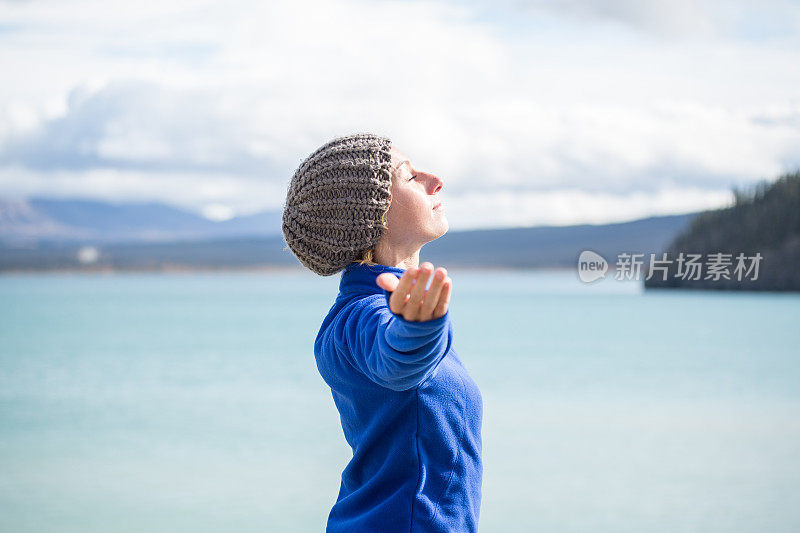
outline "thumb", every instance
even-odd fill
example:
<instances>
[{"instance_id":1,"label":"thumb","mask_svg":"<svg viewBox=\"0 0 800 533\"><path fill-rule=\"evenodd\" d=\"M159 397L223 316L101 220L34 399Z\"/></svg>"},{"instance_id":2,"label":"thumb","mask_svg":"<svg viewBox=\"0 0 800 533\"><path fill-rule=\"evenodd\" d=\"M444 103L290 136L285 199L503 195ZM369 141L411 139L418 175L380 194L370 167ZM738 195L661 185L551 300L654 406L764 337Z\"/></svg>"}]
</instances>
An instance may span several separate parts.
<instances>
[{"instance_id":1,"label":"thumb","mask_svg":"<svg viewBox=\"0 0 800 533\"><path fill-rule=\"evenodd\" d=\"M395 275L391 273L381 273L376 279L376 283L382 288L390 292L394 291L399 283L399 279Z\"/></svg>"}]
</instances>

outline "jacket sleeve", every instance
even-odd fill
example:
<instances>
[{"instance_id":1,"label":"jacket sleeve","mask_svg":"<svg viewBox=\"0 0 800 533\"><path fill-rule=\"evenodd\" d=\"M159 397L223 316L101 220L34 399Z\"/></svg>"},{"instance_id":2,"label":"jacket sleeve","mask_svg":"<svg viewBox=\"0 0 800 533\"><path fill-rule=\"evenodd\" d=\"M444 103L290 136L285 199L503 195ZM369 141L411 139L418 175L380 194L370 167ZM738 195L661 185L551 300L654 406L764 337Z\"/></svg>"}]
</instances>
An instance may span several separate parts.
<instances>
[{"instance_id":1,"label":"jacket sleeve","mask_svg":"<svg viewBox=\"0 0 800 533\"><path fill-rule=\"evenodd\" d=\"M423 322L413 322L393 313L388 306L389 292L384 290L384 296L362 298L354 301L349 306L341 332L340 346L343 356L375 383L396 391L411 389L425 381L451 347L453 333L449 310L441 317Z\"/></svg>"}]
</instances>

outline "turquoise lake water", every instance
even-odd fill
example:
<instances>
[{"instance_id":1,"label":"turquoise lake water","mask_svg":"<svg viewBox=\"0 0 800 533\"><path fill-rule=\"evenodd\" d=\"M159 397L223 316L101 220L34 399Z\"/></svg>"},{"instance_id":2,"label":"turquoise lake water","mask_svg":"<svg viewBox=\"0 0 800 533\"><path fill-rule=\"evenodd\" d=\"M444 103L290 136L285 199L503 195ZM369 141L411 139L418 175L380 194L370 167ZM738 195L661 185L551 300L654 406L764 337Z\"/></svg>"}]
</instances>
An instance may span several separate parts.
<instances>
[{"instance_id":1,"label":"turquoise lake water","mask_svg":"<svg viewBox=\"0 0 800 533\"><path fill-rule=\"evenodd\" d=\"M339 489L339 477L350 456L329 391L316 371L312 340L336 294L340 277L321 278L305 272L247 273L71 275L8 275L0 277L0 532L176 532L321 531ZM454 285L451 307L457 352L484 395L484 475L481 532L797 532L800 524L800 295L643 291L638 283L609 280L595 285L582 285L574 272L487 272L450 270Z\"/></svg>"}]
</instances>

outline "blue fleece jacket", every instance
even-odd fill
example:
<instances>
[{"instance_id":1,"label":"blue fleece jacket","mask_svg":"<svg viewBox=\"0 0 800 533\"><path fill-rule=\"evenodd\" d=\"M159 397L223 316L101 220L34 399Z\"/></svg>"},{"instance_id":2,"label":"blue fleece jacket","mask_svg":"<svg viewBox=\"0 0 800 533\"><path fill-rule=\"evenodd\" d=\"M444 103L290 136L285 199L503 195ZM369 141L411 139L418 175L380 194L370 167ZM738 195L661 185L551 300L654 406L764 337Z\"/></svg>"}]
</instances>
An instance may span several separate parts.
<instances>
[{"instance_id":1,"label":"blue fleece jacket","mask_svg":"<svg viewBox=\"0 0 800 533\"><path fill-rule=\"evenodd\" d=\"M337 298L322 324L315 342L315 357L319 372L331 389L334 402L340 414L344 435L354 454L343 472L338 498L328 517L327 532L477 532L481 498L482 465L481 452L482 397L453 348L453 329L449 311L441 318L420 322L412 322L392 313L388 306L389 293L376 284L378 274L389 272L401 277L405 270L397 267L351 263L342 274Z\"/></svg>"}]
</instances>

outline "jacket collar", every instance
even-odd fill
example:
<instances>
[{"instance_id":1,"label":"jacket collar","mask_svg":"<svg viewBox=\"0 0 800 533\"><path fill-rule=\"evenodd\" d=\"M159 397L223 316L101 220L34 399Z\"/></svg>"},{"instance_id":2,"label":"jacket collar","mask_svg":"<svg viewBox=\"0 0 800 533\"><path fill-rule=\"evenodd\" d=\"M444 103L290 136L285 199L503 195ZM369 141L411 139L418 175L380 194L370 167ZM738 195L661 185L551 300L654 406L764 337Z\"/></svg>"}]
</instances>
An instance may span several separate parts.
<instances>
[{"instance_id":1,"label":"jacket collar","mask_svg":"<svg viewBox=\"0 0 800 533\"><path fill-rule=\"evenodd\" d=\"M377 285L376 280L377 276L382 273L389 272L401 277L407 270L397 267L377 264L373 265L361 264L357 262L352 262L345 267L342 274L339 286L339 290L340 294L379 294L384 293L384 289Z\"/></svg>"}]
</instances>

